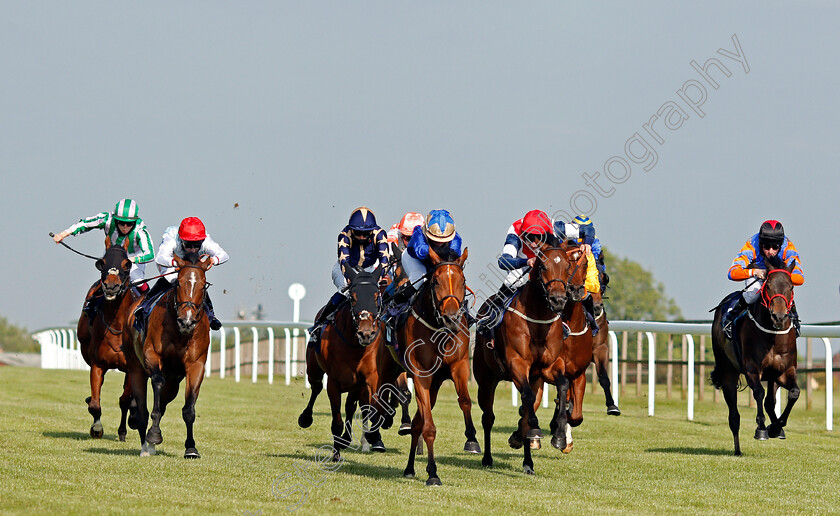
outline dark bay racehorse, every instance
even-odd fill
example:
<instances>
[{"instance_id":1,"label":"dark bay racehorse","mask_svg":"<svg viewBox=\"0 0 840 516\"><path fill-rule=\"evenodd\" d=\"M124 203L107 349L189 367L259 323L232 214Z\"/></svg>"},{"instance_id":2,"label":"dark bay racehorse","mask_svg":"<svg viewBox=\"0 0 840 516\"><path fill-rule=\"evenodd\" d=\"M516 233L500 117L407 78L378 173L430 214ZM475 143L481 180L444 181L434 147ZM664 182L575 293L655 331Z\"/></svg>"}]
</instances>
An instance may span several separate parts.
<instances>
[{"instance_id":1,"label":"dark bay racehorse","mask_svg":"<svg viewBox=\"0 0 840 516\"><path fill-rule=\"evenodd\" d=\"M326 325L322 331L319 347L309 346L306 353L307 374L311 387L310 401L298 419L300 427L307 428L313 423L312 413L315 401L323 388L323 374L327 373L327 391L330 401L332 417L331 429L334 439L333 461L340 461L340 450L347 448L352 439L353 415L358 401L371 408L378 414L386 413L376 396L379 384L396 382L397 372L395 367L389 376L380 378L377 366L377 355L380 344L384 339L384 324L380 319L382 303L379 282L384 270L378 266L373 272L356 272L352 269L347 272L350 277L350 300L337 310L334 322ZM370 443L372 451L385 452L385 447L380 437L379 426L375 421L369 431L365 431L365 438ZM348 393L346 405L346 423L341 418L341 393ZM373 413L368 410L362 417L371 422Z\"/></svg>"},{"instance_id":2,"label":"dark bay racehorse","mask_svg":"<svg viewBox=\"0 0 840 516\"><path fill-rule=\"evenodd\" d=\"M129 274L132 265L127 254L129 239L125 239L124 246L112 245L109 237L105 237L105 256L95 262L96 267L101 273L101 280L93 285L86 296L86 301L97 295L105 299L91 320L84 311L78 321L77 332L81 353L85 361L90 367L91 396L86 399L89 413L93 416L94 421L90 429L90 435L95 438L102 438L104 431L101 421L100 395L105 373L110 369L118 369L126 373L126 360L122 350L122 335L133 298L129 288ZM122 414L118 434L120 440L124 442L126 435L126 417L131 401L131 391L127 375L124 382L124 390L119 402Z\"/></svg>"},{"instance_id":3,"label":"dark bay racehorse","mask_svg":"<svg viewBox=\"0 0 840 516\"><path fill-rule=\"evenodd\" d=\"M724 306L718 306L715 311L712 333L715 367L711 374L711 382L717 388L721 389L729 409L729 424L734 440L734 455L740 455L739 433L740 417L737 406L737 393L740 374L744 375L756 401L757 409L755 439L765 440L769 437L784 437L783 427L787 424L788 416L800 393L796 377L797 357L796 334L790 315L793 298L793 286L791 275L796 263L786 266L777 258L765 260L768 266L766 279L761 289L761 301L751 305L746 314L736 322L736 336L740 343L734 344L725 337L721 324ZM780 417L775 416L775 393L778 386L788 389L788 401ZM771 420L769 427L765 427L765 409ZM767 381L766 399L762 382Z\"/></svg>"},{"instance_id":4,"label":"dark bay racehorse","mask_svg":"<svg viewBox=\"0 0 840 516\"><path fill-rule=\"evenodd\" d=\"M520 421L518 430L510 437L509 442L513 448L521 447L526 439L532 442L524 448L523 470L528 474L534 474L531 447L537 448L542 435L536 415L537 393L541 391L544 381L557 386L559 399L565 400L569 383L564 373L565 362L560 355L563 342L563 322L560 314L566 307L571 269L565 248L552 247L545 243L536 251L537 260L530 272L529 280L522 288L504 315L501 324L495 329L494 340L488 341L481 333L477 334L473 362L474 375L478 385L478 401L483 413L482 418L486 449L481 463L487 468L493 465L491 450L491 432L495 419L493 408L496 388L501 380L512 381L521 395ZM560 448L565 448L566 410L556 413L558 429L554 436ZM486 312L488 307L482 307L478 313Z\"/></svg>"},{"instance_id":5,"label":"dark bay racehorse","mask_svg":"<svg viewBox=\"0 0 840 516\"><path fill-rule=\"evenodd\" d=\"M471 401L468 388L469 372L469 347L470 333L462 307L465 299L466 285L463 268L468 256L467 248L460 257L452 261L445 260L430 248L432 267L423 286L412 304L407 321L397 328L397 338L415 387L415 396L418 408L412 422L410 452L404 476L414 479L415 473L414 465L418 441L422 435L428 451L428 462L426 470L429 476L426 485L441 485L434 456L434 442L436 434L436 427L432 418L432 413L441 384L449 378L454 382L459 405L464 414L466 443L464 449L475 454L480 452L471 415Z\"/></svg>"},{"instance_id":6,"label":"dark bay racehorse","mask_svg":"<svg viewBox=\"0 0 840 516\"><path fill-rule=\"evenodd\" d=\"M594 303L596 321L600 330L597 335L593 337L593 359L597 376L605 396L605 404L607 408L607 414L617 416L621 414L620 410L615 403L614 399L611 392L611 384L607 369L609 361L609 355L610 351L609 342L609 323L602 299L601 293L591 293Z\"/></svg>"},{"instance_id":7,"label":"dark bay racehorse","mask_svg":"<svg viewBox=\"0 0 840 516\"><path fill-rule=\"evenodd\" d=\"M141 442L141 457L154 453L154 446L163 442L159 423L168 405L178 394L180 382L186 378L185 399L182 414L187 430L184 458L200 458L193 435L193 424L195 420L195 406L204 374L210 340L208 319L204 306L205 292L210 285L206 280L205 272L212 267L212 259L206 255L200 258L194 253L188 253L183 260L176 255L174 259L178 272L176 285L162 296L149 315L144 336L133 330L134 315L133 310L128 319L130 331L125 332L124 344L127 350L135 351L126 353L129 365L133 394L138 404L138 430ZM146 434L149 415L146 402L147 378L151 378L154 400L151 416L153 424Z\"/></svg>"}]
</instances>

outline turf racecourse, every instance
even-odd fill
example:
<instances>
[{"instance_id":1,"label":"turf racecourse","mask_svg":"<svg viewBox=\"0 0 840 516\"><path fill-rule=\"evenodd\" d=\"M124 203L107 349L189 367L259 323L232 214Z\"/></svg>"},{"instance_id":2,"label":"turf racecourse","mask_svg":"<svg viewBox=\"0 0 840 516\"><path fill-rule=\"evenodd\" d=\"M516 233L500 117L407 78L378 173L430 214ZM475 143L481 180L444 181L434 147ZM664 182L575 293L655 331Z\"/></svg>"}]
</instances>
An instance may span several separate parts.
<instances>
[{"instance_id":1,"label":"turf racecourse","mask_svg":"<svg viewBox=\"0 0 840 516\"><path fill-rule=\"evenodd\" d=\"M525 476L521 469L522 452L512 450L505 444L517 416L510 403L509 383L500 388L496 401L497 424L493 437L495 468L484 470L479 457L463 453L463 423L451 383L446 383L436 406L438 471L444 485L436 488L425 487L425 455L416 462L417 480L403 479L409 441L392 429L383 433L388 453L373 455L347 450L338 471L322 473L314 462L319 447L330 443L327 393L317 402L313 427L302 431L296 422L308 394L301 380L291 385L241 382L213 377L205 380L197 406L196 439L202 459L189 461L182 458L185 431L181 415L183 390L162 421L164 443L157 447L158 455L140 459L137 431L130 431L127 443L118 442L116 432L122 373L108 373L103 394L104 439L94 441L87 435L91 421L83 401L88 394L87 372L0 367L0 513L53 514L286 514L288 506L305 497L296 514L465 514L604 513L840 513L839 476L840 431L826 432L823 409L804 410L804 398L791 416L785 441L758 442L752 439L754 412L742 406L742 458L733 457L724 403L697 403L695 422L685 421L685 401L658 401L655 418L647 417L646 398L622 397L622 417L607 417L600 391L587 393L584 424L575 431L575 449L565 456L547 444L535 454L536 476ZM480 412L476 404L472 417L480 429ZM285 501L274 495L290 494Z\"/></svg>"}]
</instances>

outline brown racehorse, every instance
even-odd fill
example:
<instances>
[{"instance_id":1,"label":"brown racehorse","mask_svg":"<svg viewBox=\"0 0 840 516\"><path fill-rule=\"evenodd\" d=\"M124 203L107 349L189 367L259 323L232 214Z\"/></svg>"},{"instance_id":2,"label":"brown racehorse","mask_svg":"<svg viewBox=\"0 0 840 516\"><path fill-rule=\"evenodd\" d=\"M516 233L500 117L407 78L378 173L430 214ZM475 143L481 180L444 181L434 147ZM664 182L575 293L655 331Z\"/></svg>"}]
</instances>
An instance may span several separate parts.
<instances>
[{"instance_id":1,"label":"brown racehorse","mask_svg":"<svg viewBox=\"0 0 840 516\"><path fill-rule=\"evenodd\" d=\"M611 392L611 383L607 369L609 361L610 346L609 345L609 323L602 299L601 292L589 294L593 297L594 307L594 314L599 328L599 332L593 339L593 359L597 376L605 396L605 404L607 408L607 414L617 416L621 414L620 410L615 403L614 399Z\"/></svg>"},{"instance_id":2,"label":"brown racehorse","mask_svg":"<svg viewBox=\"0 0 840 516\"><path fill-rule=\"evenodd\" d=\"M481 333L477 334L473 362L474 373L478 386L478 401L483 413L482 418L486 449L481 463L486 467L494 465L491 453L491 432L495 419L493 409L496 387L501 380L512 381L521 395L520 425L508 441L517 449L527 438L535 448L542 436L536 414L537 396L545 382L557 385L559 399L565 400L569 384L564 372L565 361L560 356L563 340L563 322L559 313L566 308L571 267L565 248L552 247L544 242L536 252L537 260L530 272L529 279L516 296L495 331L493 341L488 341ZM565 448L566 411L557 411L558 429L555 435L561 448ZM530 445L524 447L523 471L528 474L534 474ZM488 308L484 305L478 313L486 312Z\"/></svg>"},{"instance_id":3,"label":"brown racehorse","mask_svg":"<svg viewBox=\"0 0 840 516\"><path fill-rule=\"evenodd\" d=\"M204 306L205 291L211 285L206 282L205 272L212 267L212 261L207 255L200 258L194 253L188 253L183 260L176 255L174 259L178 272L176 285L162 296L152 310L147 321L145 335L139 335L133 328L134 316L133 309L128 321L131 330L124 333L124 346L135 353L127 353L133 393L138 405L138 430L141 442L141 457L154 453L154 445L162 443L160 421L168 405L177 395L181 381L186 377L185 400L182 415L186 425L185 458L200 458L193 436L193 424L195 420L195 406L204 374L210 340L208 319ZM152 425L146 434L149 415L146 402L147 394L147 380L150 376L154 398L152 414Z\"/></svg>"},{"instance_id":4,"label":"brown racehorse","mask_svg":"<svg viewBox=\"0 0 840 516\"><path fill-rule=\"evenodd\" d=\"M409 435L411 432L411 420L408 409L411 398L411 393L407 385L407 373L403 372L399 375L397 382L397 386L402 394L402 398L399 398L389 391L386 396L390 405L395 407L398 403L401 407L401 423L398 431L399 435ZM408 283L409 279L402 266L401 261L402 253L406 252L398 244L393 242L389 242L389 252L391 257L393 284L390 288L394 291L398 291ZM387 363L389 357L383 356Z\"/></svg>"},{"instance_id":5,"label":"brown racehorse","mask_svg":"<svg viewBox=\"0 0 840 516\"><path fill-rule=\"evenodd\" d=\"M770 437L784 438L783 428L787 423L788 416L800 393L796 377L797 357L796 334L790 314L793 298L793 284L790 274L796 266L795 262L785 268L782 260L765 259L768 266L766 279L761 289L761 302L754 303L736 323L737 327L736 336L740 342L737 349L724 335L721 323L723 306L718 306L715 311L712 332L715 367L711 374L711 382L717 388L721 389L729 409L729 424L734 440L734 455L740 455L739 433L740 417L737 406L737 392L740 374L744 375L756 401L757 409L755 439L764 441ZM780 417L775 416L775 394L778 386L788 389L788 401ZM765 427L765 409L771 420L769 427ZM766 399L762 381L767 381Z\"/></svg>"},{"instance_id":6,"label":"brown racehorse","mask_svg":"<svg viewBox=\"0 0 840 516\"><path fill-rule=\"evenodd\" d=\"M404 359L414 383L416 400L418 408L412 422L411 432L412 438L408 461L403 475L408 478L415 478L414 465L418 442L422 435L428 451L428 462L426 470L429 476L426 485L441 485L434 456L434 442L437 430L431 414L441 385L447 378L453 381L458 397L458 403L464 415L467 441L464 448L467 452L480 453L471 416L471 401L468 388L469 374L469 346L470 334L465 315L462 309L466 293L466 283L463 270L469 251L464 248L463 255L452 261L445 260L431 248L429 254L432 266L426 277L426 281L413 301L408 317L404 323L397 328L397 338L404 355Z\"/></svg>"},{"instance_id":7,"label":"brown racehorse","mask_svg":"<svg viewBox=\"0 0 840 516\"><path fill-rule=\"evenodd\" d=\"M93 416L94 421L90 429L90 435L95 438L102 438L104 431L101 421L100 395L105 373L110 369L118 369L126 373L126 360L122 350L122 335L133 298L129 288L129 276L131 265L127 252L129 240L125 239L124 246L112 246L110 238L106 236L105 243L106 250L104 257L96 261L96 267L101 273L101 279L89 291L86 300L94 296L103 296L104 300L91 321L85 312L78 319L77 334L83 358L90 367L91 396L86 399L89 413ZM131 401L131 391L127 375L124 382L124 390L119 402L122 414L118 434L120 440L125 442L126 432L126 417Z\"/></svg>"},{"instance_id":8,"label":"brown racehorse","mask_svg":"<svg viewBox=\"0 0 840 516\"><path fill-rule=\"evenodd\" d=\"M396 383L397 369L392 368L393 374L380 379L377 367L377 355L380 344L384 339L384 324L380 319L382 303L379 282L383 272L380 266L372 272L356 272L352 269L347 272L350 277L349 301L337 310L334 322L326 325L323 330L318 348L309 345L306 352L307 374L311 387L310 401L298 419L300 427L307 428L312 424L313 407L317 397L323 388L323 374L327 374L327 391L330 401L332 417L331 429L334 439L333 461L340 461L340 450L347 448L352 441L353 416L357 401L364 403L363 416L369 423L373 414L370 409L381 414L375 395L380 384ZM381 452L386 451L379 432L380 425L378 421L365 432L365 437L370 444L372 451ZM348 393L345 407L347 421L343 422L341 416L341 393Z\"/></svg>"}]
</instances>

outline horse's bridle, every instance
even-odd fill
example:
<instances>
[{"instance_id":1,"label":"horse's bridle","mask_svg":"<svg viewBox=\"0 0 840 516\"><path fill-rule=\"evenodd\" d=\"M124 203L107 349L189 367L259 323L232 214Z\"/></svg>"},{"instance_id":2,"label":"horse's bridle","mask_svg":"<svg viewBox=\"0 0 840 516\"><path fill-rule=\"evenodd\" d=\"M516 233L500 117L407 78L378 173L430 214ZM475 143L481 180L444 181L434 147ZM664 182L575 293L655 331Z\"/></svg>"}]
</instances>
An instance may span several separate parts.
<instances>
[{"instance_id":1,"label":"horse's bridle","mask_svg":"<svg viewBox=\"0 0 840 516\"><path fill-rule=\"evenodd\" d=\"M175 292L173 298L172 296L174 309L177 316L177 311L180 307L184 306L188 308L193 308L199 313L201 313L197 304L191 301L178 301L178 290L176 285ZM200 266L192 264L186 264L178 268L180 269L195 268L204 271L204 268ZM205 284L203 288L205 292L212 284L205 280Z\"/></svg>"},{"instance_id":2,"label":"horse's bridle","mask_svg":"<svg viewBox=\"0 0 840 516\"><path fill-rule=\"evenodd\" d=\"M769 271L760 291L763 305L770 311L770 305L776 297L780 297L784 300L786 308L786 315L790 314L793 301L793 291L791 288L791 294L790 299L780 293L769 296L766 291L766 287L769 281L770 274L781 272L787 274L788 278L792 276L788 270L784 269L774 269Z\"/></svg>"},{"instance_id":3,"label":"horse's bridle","mask_svg":"<svg viewBox=\"0 0 840 516\"><path fill-rule=\"evenodd\" d=\"M457 262L451 261L437 263L432 270L428 273L431 278L433 278L429 283L429 287L431 291L433 310L436 322L443 325L443 322L441 312L441 308L449 298L454 299L458 306L460 312L462 303L457 296L450 294L439 300L437 299L435 287L438 283L438 279L434 277L436 270L444 266L454 266L461 270L463 275L463 267ZM453 290L450 287L450 292Z\"/></svg>"},{"instance_id":4,"label":"horse's bridle","mask_svg":"<svg viewBox=\"0 0 840 516\"><path fill-rule=\"evenodd\" d=\"M548 282L543 281L542 271L547 269L544 264L544 259L539 258L536 265L536 273L539 279L539 283L541 287L545 299L547 303L549 302L550 292L549 288L554 282L558 282L562 284L564 293L568 287L567 281L557 278L547 281ZM542 254L546 251L558 250L565 252L562 248L556 247L551 247L543 250ZM569 268L572 266L569 263Z\"/></svg>"},{"instance_id":5,"label":"horse's bridle","mask_svg":"<svg viewBox=\"0 0 840 516\"><path fill-rule=\"evenodd\" d=\"M384 309L381 296L377 296L376 299L377 313L370 316L375 320L374 324L377 332L374 335L373 340L375 340L380 331L379 324L376 323L381 316ZM349 302L352 319L356 330L358 331L360 319L362 321L362 315L366 312L371 313L364 309L361 313L356 313L354 302ZM378 288L378 282L371 282L364 281L353 284L353 286L362 286L366 285L375 286Z\"/></svg>"}]
</instances>

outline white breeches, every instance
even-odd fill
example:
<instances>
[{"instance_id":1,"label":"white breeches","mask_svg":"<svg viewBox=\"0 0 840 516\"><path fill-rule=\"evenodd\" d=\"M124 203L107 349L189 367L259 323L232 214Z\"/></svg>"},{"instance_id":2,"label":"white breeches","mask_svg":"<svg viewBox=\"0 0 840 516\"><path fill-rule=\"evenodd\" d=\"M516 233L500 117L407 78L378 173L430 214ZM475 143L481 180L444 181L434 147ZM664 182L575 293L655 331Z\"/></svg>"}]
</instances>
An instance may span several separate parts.
<instances>
[{"instance_id":1,"label":"white breeches","mask_svg":"<svg viewBox=\"0 0 840 516\"><path fill-rule=\"evenodd\" d=\"M146 263L137 264L133 263L130 272L129 280L132 282L144 279L145 277L145 269Z\"/></svg>"},{"instance_id":2,"label":"white breeches","mask_svg":"<svg viewBox=\"0 0 840 516\"><path fill-rule=\"evenodd\" d=\"M747 286L746 290L743 293L743 297L745 301L749 304L753 304L759 299L760 295L760 290L765 280L758 280L755 278L749 278L744 282Z\"/></svg>"},{"instance_id":3,"label":"white breeches","mask_svg":"<svg viewBox=\"0 0 840 516\"><path fill-rule=\"evenodd\" d=\"M503 285L512 289L515 290L525 285L529 278L529 271L528 273L524 267L522 268L509 271L503 283Z\"/></svg>"},{"instance_id":4,"label":"white breeches","mask_svg":"<svg viewBox=\"0 0 840 516\"><path fill-rule=\"evenodd\" d=\"M426 280L419 281L427 272L425 265L420 261L413 257L407 252L403 252L401 264L410 281L417 290Z\"/></svg>"}]
</instances>

